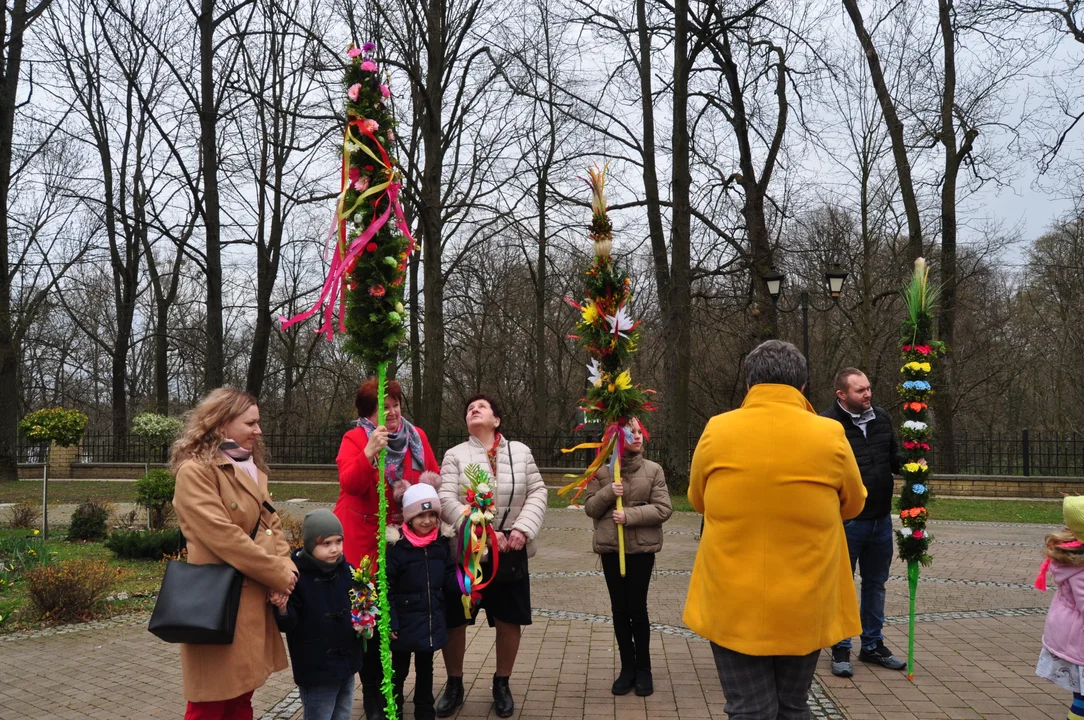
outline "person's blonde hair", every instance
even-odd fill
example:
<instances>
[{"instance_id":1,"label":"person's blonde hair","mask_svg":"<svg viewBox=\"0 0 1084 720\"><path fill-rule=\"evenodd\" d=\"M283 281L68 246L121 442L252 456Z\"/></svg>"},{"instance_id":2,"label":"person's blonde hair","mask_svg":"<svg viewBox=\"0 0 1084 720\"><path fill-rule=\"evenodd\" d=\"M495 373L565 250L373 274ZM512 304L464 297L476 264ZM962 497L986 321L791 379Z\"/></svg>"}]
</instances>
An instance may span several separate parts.
<instances>
[{"instance_id":1,"label":"person's blonde hair","mask_svg":"<svg viewBox=\"0 0 1084 720\"><path fill-rule=\"evenodd\" d=\"M250 394L234 388L223 387L214 390L186 415L183 431L171 448L171 470L175 473L186 460L193 460L208 465L212 464L220 446L227 438L222 432L222 428L252 407L258 405L256 398ZM258 436L251 456L257 467L264 472L268 472L262 439Z\"/></svg>"},{"instance_id":2,"label":"person's blonde hair","mask_svg":"<svg viewBox=\"0 0 1084 720\"><path fill-rule=\"evenodd\" d=\"M1071 543L1077 540L1073 532L1067 528L1050 534L1045 537L1046 554L1055 563L1068 566L1084 566L1084 546L1072 547L1065 547L1066 544Z\"/></svg>"}]
</instances>

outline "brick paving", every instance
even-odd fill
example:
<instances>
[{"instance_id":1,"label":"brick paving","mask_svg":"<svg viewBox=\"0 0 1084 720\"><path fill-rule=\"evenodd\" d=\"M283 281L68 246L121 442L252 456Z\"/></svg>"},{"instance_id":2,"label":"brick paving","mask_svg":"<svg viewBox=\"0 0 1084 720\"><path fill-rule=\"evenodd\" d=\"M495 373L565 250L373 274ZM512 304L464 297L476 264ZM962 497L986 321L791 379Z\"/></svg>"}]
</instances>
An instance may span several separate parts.
<instances>
[{"instance_id":1,"label":"brick paving","mask_svg":"<svg viewBox=\"0 0 1084 720\"><path fill-rule=\"evenodd\" d=\"M871 668L855 661L855 677L843 680L830 675L828 653L822 655L811 699L815 717L861 720L898 720L946 718L1032 719L1064 717L1070 695L1033 675L1049 596L1030 589L1047 526L933 522L934 565L924 570L919 590L915 680L910 683L903 673ZM706 719L726 717L709 646L681 624L682 607L697 546L698 515L678 514L668 523L664 551L660 554L649 600L654 628L652 652L656 691L652 698L614 697L608 691L614 676L615 648L609 621L608 599L597 558L590 552L590 521L576 510L550 511L542 539L543 550L532 562L532 595L537 617L525 634L511 685L520 718ZM183 712L177 647L157 641L145 631L145 614L0 637L0 718L179 718ZM457 717L467 720L491 717L490 679L494 665L494 633L482 624L470 633L465 669L467 702ZM275 675L254 697L258 719L300 720L301 715L289 671ZM904 567L896 560L888 586L886 642L901 656L906 652L907 593ZM435 673L438 693L446 678L439 657ZM289 512L303 512L315 505L283 503ZM362 717L359 699L352 717ZM408 693L407 718L413 714Z\"/></svg>"}]
</instances>

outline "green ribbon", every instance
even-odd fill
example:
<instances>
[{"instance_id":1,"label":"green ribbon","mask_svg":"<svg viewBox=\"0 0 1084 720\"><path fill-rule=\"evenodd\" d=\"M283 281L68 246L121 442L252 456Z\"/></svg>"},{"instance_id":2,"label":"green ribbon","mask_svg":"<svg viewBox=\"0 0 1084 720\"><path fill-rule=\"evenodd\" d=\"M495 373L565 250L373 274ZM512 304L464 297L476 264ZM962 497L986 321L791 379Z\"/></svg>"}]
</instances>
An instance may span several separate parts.
<instances>
[{"instance_id":1,"label":"green ribbon","mask_svg":"<svg viewBox=\"0 0 1084 720\"><path fill-rule=\"evenodd\" d=\"M390 646L390 606L387 588L386 559L386 535L388 504L386 493L386 448L381 450L378 459L378 550L377 587L379 610L378 618L380 659L382 668L381 690L386 701L385 714L386 720L396 720L397 716L394 688L392 660ZM378 426L383 426L385 422L385 407L387 362L383 362L378 365Z\"/></svg>"},{"instance_id":2,"label":"green ribbon","mask_svg":"<svg viewBox=\"0 0 1084 720\"><path fill-rule=\"evenodd\" d=\"M909 592L909 624L908 657L907 674L909 680L913 680L915 628L915 617L916 613L915 608L916 596L920 570L919 562L911 559L908 563L907 572Z\"/></svg>"}]
</instances>

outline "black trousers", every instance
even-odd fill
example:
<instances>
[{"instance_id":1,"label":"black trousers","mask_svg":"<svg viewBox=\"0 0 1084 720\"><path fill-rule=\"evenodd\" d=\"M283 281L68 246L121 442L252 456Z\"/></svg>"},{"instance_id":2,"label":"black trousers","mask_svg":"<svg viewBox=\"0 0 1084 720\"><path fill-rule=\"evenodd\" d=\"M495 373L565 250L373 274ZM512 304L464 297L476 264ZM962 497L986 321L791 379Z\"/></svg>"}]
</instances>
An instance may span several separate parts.
<instances>
[{"instance_id":1,"label":"black trousers","mask_svg":"<svg viewBox=\"0 0 1084 720\"><path fill-rule=\"evenodd\" d=\"M626 576L621 578L618 553L601 554L602 565L610 598L615 633L620 655L621 670L650 670L650 624L647 607L647 595L655 560L654 553L626 554Z\"/></svg>"},{"instance_id":2,"label":"black trousers","mask_svg":"<svg viewBox=\"0 0 1084 720\"><path fill-rule=\"evenodd\" d=\"M404 684L410 669L412 654L414 658L415 679L414 702L414 720L433 720L435 716L433 682L434 652L419 652L393 651L392 657L396 703L401 717L404 701Z\"/></svg>"},{"instance_id":3,"label":"black trousers","mask_svg":"<svg viewBox=\"0 0 1084 720\"><path fill-rule=\"evenodd\" d=\"M373 637L368 640L363 655L362 667L359 675L361 680L364 712L366 718L370 717L377 711L383 711L385 703L381 690L383 676L380 658L380 630L378 625L375 630Z\"/></svg>"}]
</instances>

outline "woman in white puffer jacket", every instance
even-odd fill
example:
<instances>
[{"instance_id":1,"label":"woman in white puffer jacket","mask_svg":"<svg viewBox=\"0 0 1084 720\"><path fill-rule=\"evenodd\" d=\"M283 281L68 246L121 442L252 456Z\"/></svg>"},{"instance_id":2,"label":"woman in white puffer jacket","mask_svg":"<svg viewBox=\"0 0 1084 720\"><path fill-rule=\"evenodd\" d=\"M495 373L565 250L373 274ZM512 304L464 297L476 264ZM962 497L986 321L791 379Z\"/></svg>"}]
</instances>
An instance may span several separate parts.
<instances>
[{"instance_id":1,"label":"woman in white puffer jacket","mask_svg":"<svg viewBox=\"0 0 1084 720\"><path fill-rule=\"evenodd\" d=\"M443 459L441 496L443 521L458 526L466 500L464 485L470 485L464 470L473 463L490 473L495 491L496 509L494 521L498 544L498 575L493 582L481 590L481 599L468 619L460 603L447 603L449 639L442 652L448 675L448 683L436 707L437 717L450 717L464 701L463 672L467 624L473 625L478 608L485 608L488 624L496 629L496 670L493 680L494 709L499 717L508 717L514 712L514 704L508 684L520 643L522 626L531 624L530 585L527 558L535 554L535 539L541 528L548 504L546 487L529 448L522 443L505 439L498 431L502 412L495 399L477 393L468 400L465 413L470 439L448 450ZM490 565L483 563L483 579L488 580L491 574Z\"/></svg>"}]
</instances>

